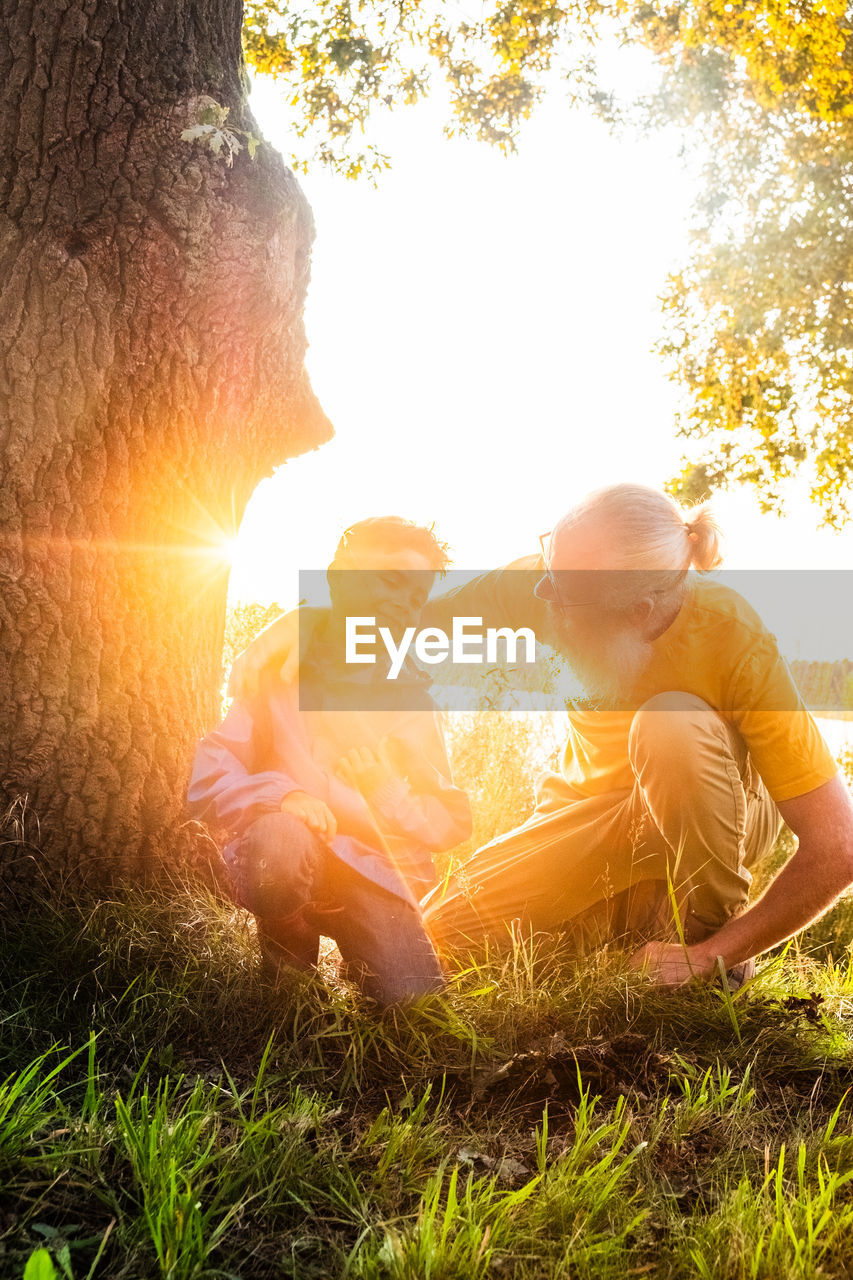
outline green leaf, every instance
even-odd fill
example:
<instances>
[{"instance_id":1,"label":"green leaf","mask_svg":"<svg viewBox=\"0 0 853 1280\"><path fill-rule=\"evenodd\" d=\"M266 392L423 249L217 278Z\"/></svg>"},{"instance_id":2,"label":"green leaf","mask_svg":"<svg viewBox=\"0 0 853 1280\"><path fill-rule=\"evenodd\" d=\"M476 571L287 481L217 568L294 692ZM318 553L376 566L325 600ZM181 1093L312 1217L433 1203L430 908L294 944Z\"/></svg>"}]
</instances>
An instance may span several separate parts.
<instances>
[{"instance_id":1,"label":"green leaf","mask_svg":"<svg viewBox=\"0 0 853 1280\"><path fill-rule=\"evenodd\" d=\"M211 134L215 132L214 126L210 124L198 124L182 131L180 136L183 141L193 141Z\"/></svg>"},{"instance_id":2,"label":"green leaf","mask_svg":"<svg viewBox=\"0 0 853 1280\"><path fill-rule=\"evenodd\" d=\"M211 100L206 102L199 114L199 118L200 122L213 125L218 127L223 125L230 111L230 107L226 107L214 101Z\"/></svg>"},{"instance_id":3,"label":"green leaf","mask_svg":"<svg viewBox=\"0 0 853 1280\"><path fill-rule=\"evenodd\" d=\"M58 1274L54 1266L48 1250L41 1248L32 1253L26 1263L23 1275L23 1280L58 1280Z\"/></svg>"}]
</instances>

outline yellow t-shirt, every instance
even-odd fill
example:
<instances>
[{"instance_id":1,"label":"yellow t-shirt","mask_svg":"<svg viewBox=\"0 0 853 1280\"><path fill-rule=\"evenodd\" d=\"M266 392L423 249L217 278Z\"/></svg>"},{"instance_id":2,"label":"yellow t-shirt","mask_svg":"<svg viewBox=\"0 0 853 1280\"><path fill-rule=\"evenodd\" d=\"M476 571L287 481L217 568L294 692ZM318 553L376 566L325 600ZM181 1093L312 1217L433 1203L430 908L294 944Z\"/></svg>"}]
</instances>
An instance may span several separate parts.
<instances>
[{"instance_id":1,"label":"yellow t-shirt","mask_svg":"<svg viewBox=\"0 0 853 1280\"><path fill-rule=\"evenodd\" d=\"M627 748L631 723L636 709L655 694L678 690L698 696L734 725L744 739L753 764L775 801L784 801L811 791L834 777L839 767L798 691L790 668L779 652L776 639L745 599L725 583L691 572L686 599L676 620L653 644L653 658L630 701L618 710L597 710L578 704L569 705L570 732L561 761L561 775L578 795L589 796L634 786ZM531 583L542 568L541 557L526 557L429 602L430 620L445 626L451 613L483 613L490 623L535 624L537 637L547 637L547 606L532 596Z\"/></svg>"},{"instance_id":2,"label":"yellow t-shirt","mask_svg":"<svg viewBox=\"0 0 853 1280\"><path fill-rule=\"evenodd\" d=\"M665 691L681 691L697 695L715 709L742 734L752 762L775 801L784 801L808 792L834 777L839 767L797 689L790 667L779 652L776 639L745 599L726 584L693 574L685 603L674 623L653 644L653 658L636 691L629 710L599 711L572 704L569 708L570 731L560 769L566 781L585 796L634 785L628 755L628 740L634 710L649 698Z\"/></svg>"}]
</instances>

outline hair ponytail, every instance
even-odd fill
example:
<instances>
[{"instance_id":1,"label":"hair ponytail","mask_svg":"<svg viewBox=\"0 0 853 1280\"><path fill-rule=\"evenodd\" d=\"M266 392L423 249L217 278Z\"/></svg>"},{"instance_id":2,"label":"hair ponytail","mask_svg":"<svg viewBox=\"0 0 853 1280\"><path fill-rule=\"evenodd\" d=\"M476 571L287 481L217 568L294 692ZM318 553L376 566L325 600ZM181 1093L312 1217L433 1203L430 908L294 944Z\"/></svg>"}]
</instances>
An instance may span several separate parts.
<instances>
[{"instance_id":1,"label":"hair ponytail","mask_svg":"<svg viewBox=\"0 0 853 1280\"><path fill-rule=\"evenodd\" d=\"M687 512L684 527L690 555L689 565L700 571L708 571L718 566L722 560L720 548L720 532L707 504L703 504Z\"/></svg>"},{"instance_id":2,"label":"hair ponytail","mask_svg":"<svg viewBox=\"0 0 853 1280\"><path fill-rule=\"evenodd\" d=\"M644 485L621 483L591 492L562 518L556 530L587 527L606 531L609 566L615 569L665 571L683 575L692 567L704 572L721 564L720 532L707 503L684 509L668 494Z\"/></svg>"}]
</instances>

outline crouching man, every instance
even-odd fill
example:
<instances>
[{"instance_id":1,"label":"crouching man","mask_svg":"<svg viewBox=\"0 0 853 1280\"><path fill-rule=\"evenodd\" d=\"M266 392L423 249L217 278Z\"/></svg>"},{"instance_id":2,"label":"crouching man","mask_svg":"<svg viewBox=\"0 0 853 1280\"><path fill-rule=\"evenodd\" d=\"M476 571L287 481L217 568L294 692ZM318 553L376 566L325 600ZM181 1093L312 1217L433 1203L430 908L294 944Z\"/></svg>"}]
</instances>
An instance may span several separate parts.
<instances>
[{"instance_id":1,"label":"crouching man","mask_svg":"<svg viewBox=\"0 0 853 1280\"><path fill-rule=\"evenodd\" d=\"M224 829L230 837L223 850L236 902L255 915L265 968L274 974L281 966L309 970L317 965L321 935L334 938L351 975L368 995L384 1005L438 991L443 986L440 965L422 922L418 900L436 881L431 854L454 847L471 834L468 796L453 785L438 710L430 696L428 677L408 657L392 683L381 661L366 667L346 663L346 617L369 615L395 635L417 623L437 573L445 571L449 556L430 530L392 516L361 521L343 535L328 573L331 607L324 624L314 632L297 681L282 682L277 665L263 672L256 692L234 700L222 724L198 744L188 795L192 815Z\"/></svg>"}]
</instances>

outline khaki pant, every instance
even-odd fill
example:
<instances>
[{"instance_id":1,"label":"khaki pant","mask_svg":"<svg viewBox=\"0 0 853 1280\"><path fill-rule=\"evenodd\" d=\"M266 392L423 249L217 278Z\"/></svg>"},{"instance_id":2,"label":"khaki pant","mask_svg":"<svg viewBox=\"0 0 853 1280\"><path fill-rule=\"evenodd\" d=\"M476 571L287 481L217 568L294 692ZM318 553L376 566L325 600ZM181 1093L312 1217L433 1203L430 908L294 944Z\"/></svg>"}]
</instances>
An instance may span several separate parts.
<instances>
[{"instance_id":1,"label":"khaki pant","mask_svg":"<svg viewBox=\"0 0 853 1280\"><path fill-rule=\"evenodd\" d=\"M629 756L635 780L633 787L589 798L580 796L559 774L547 774L538 786L536 810L527 822L476 851L454 877L431 892L424 905L427 926L436 943L458 945L488 936L506 937L508 926L516 921L523 932L567 930L584 947L619 937L634 939L677 937L670 884L687 941L699 941L746 907L752 878L749 868L773 849L782 821L736 730L705 702L690 693L667 692L648 700L635 713L630 732Z\"/></svg>"}]
</instances>

